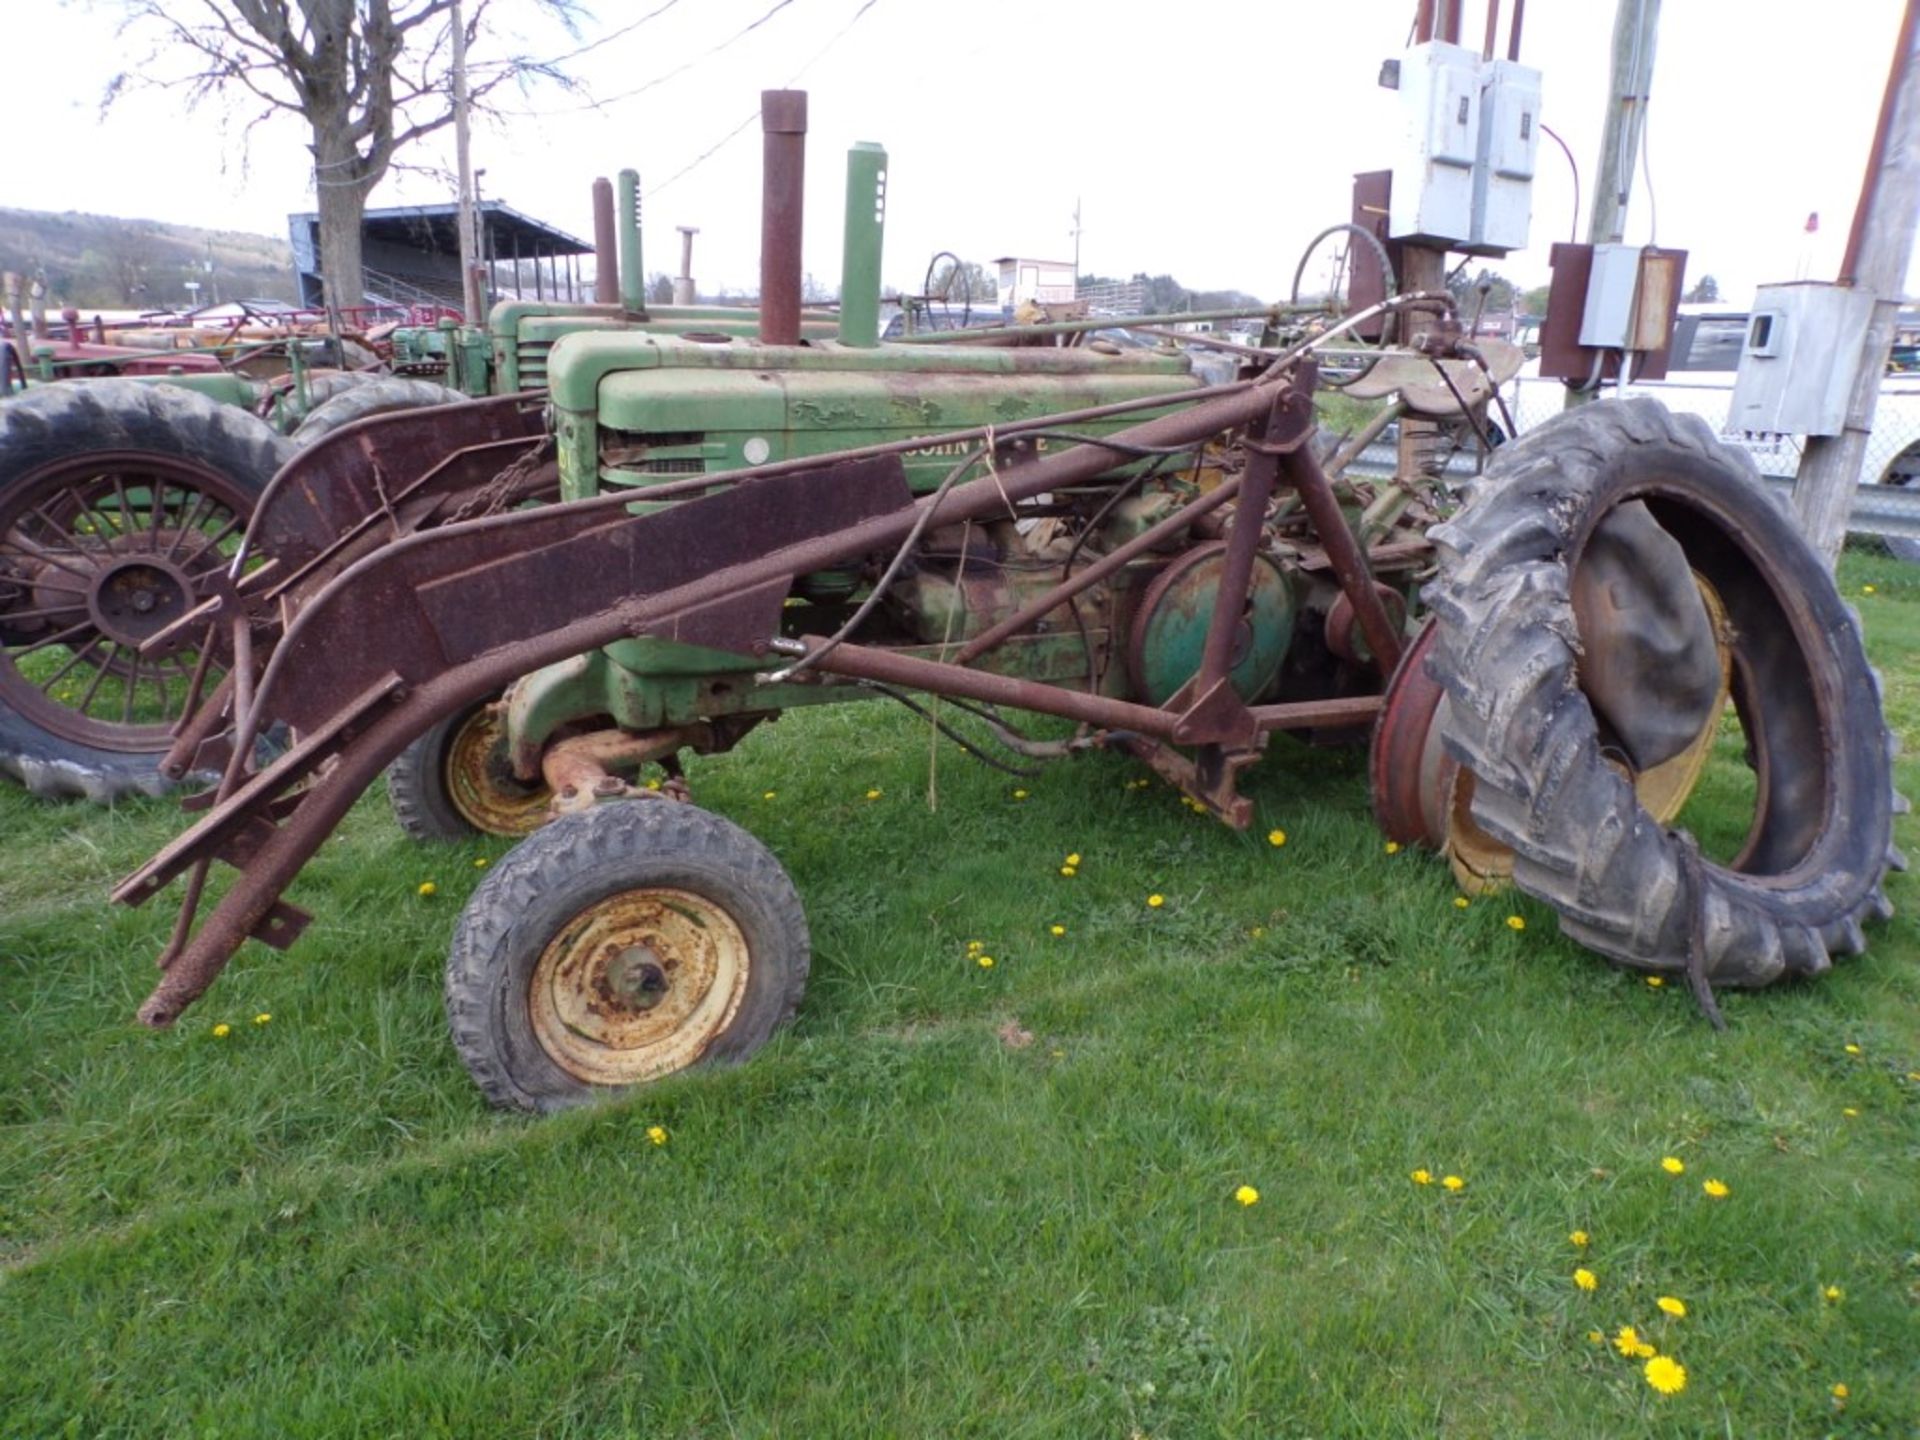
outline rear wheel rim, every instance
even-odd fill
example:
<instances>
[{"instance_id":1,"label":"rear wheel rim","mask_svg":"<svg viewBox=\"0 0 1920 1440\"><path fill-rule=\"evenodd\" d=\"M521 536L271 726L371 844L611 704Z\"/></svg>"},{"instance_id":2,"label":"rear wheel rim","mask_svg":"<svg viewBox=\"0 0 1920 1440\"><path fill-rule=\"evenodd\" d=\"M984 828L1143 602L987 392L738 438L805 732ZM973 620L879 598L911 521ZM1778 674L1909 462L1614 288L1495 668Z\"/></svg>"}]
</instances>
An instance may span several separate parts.
<instances>
[{"instance_id":1,"label":"rear wheel rim","mask_svg":"<svg viewBox=\"0 0 1920 1440\"><path fill-rule=\"evenodd\" d=\"M0 495L0 702L60 739L111 751L152 754L166 749L186 711L205 636L186 639L163 654L142 656L137 647L207 598L238 545L253 503L249 490L194 460L140 451L89 453L53 462L16 479ZM216 684L225 667L210 657L205 686Z\"/></svg>"},{"instance_id":2,"label":"rear wheel rim","mask_svg":"<svg viewBox=\"0 0 1920 1440\"><path fill-rule=\"evenodd\" d=\"M744 996L752 965L746 940L738 924L719 904L689 891L668 888L640 888L617 893L584 908L563 925L541 953L530 980L529 1013L535 1038L552 1061L581 1083L614 1087L640 1084L693 1065L732 1022Z\"/></svg>"}]
</instances>

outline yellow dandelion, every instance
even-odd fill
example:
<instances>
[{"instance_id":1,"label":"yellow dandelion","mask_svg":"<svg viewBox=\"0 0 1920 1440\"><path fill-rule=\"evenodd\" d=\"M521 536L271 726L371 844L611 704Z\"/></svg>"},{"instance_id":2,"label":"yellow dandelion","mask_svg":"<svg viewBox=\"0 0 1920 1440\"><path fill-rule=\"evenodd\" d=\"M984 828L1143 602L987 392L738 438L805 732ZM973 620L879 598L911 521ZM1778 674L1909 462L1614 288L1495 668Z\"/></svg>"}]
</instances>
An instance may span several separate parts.
<instances>
[{"instance_id":1,"label":"yellow dandelion","mask_svg":"<svg viewBox=\"0 0 1920 1440\"><path fill-rule=\"evenodd\" d=\"M1470 900L1465 896L1456 896L1453 900L1453 904L1456 909L1465 910L1470 907Z\"/></svg>"},{"instance_id":2,"label":"yellow dandelion","mask_svg":"<svg viewBox=\"0 0 1920 1440\"><path fill-rule=\"evenodd\" d=\"M1663 987L1665 983L1664 977L1656 975L1646 977L1645 982L1649 988L1659 989Z\"/></svg>"},{"instance_id":3,"label":"yellow dandelion","mask_svg":"<svg viewBox=\"0 0 1920 1440\"><path fill-rule=\"evenodd\" d=\"M772 789L763 792L763 800L769 801L774 800L777 796L777 791Z\"/></svg>"},{"instance_id":4,"label":"yellow dandelion","mask_svg":"<svg viewBox=\"0 0 1920 1440\"><path fill-rule=\"evenodd\" d=\"M1920 1083L1920 1070L1907 1072L1906 1078L1909 1082Z\"/></svg>"},{"instance_id":5,"label":"yellow dandelion","mask_svg":"<svg viewBox=\"0 0 1920 1440\"><path fill-rule=\"evenodd\" d=\"M475 858L473 862L473 868L478 869L486 869L490 863L489 857L481 856Z\"/></svg>"},{"instance_id":6,"label":"yellow dandelion","mask_svg":"<svg viewBox=\"0 0 1920 1440\"><path fill-rule=\"evenodd\" d=\"M1384 848L1385 853L1389 855L1397 854L1401 848L1399 842L1390 840L1385 843Z\"/></svg>"},{"instance_id":7,"label":"yellow dandelion","mask_svg":"<svg viewBox=\"0 0 1920 1440\"><path fill-rule=\"evenodd\" d=\"M1049 933L1056 938L1065 936L1067 932L1065 926L1060 924L1052 924L1049 928Z\"/></svg>"},{"instance_id":8,"label":"yellow dandelion","mask_svg":"<svg viewBox=\"0 0 1920 1440\"><path fill-rule=\"evenodd\" d=\"M984 950L984 942L977 939L972 939L967 942L966 947L969 954L976 954Z\"/></svg>"},{"instance_id":9,"label":"yellow dandelion","mask_svg":"<svg viewBox=\"0 0 1920 1440\"><path fill-rule=\"evenodd\" d=\"M1613 1345L1624 1358L1646 1358L1656 1354L1655 1348L1640 1337L1634 1326L1621 1326L1612 1340Z\"/></svg>"},{"instance_id":10,"label":"yellow dandelion","mask_svg":"<svg viewBox=\"0 0 1920 1440\"><path fill-rule=\"evenodd\" d=\"M645 782L644 788L649 791L659 791L662 787L662 782L656 777L650 778Z\"/></svg>"},{"instance_id":11,"label":"yellow dandelion","mask_svg":"<svg viewBox=\"0 0 1920 1440\"><path fill-rule=\"evenodd\" d=\"M1163 907L1165 903L1165 897L1157 892L1148 897L1146 903L1149 908L1159 909Z\"/></svg>"},{"instance_id":12,"label":"yellow dandelion","mask_svg":"<svg viewBox=\"0 0 1920 1440\"><path fill-rule=\"evenodd\" d=\"M1028 790L1023 789L1015 789L1012 793L1012 798L1016 801L1023 801L1028 798L1029 794Z\"/></svg>"},{"instance_id":13,"label":"yellow dandelion","mask_svg":"<svg viewBox=\"0 0 1920 1440\"><path fill-rule=\"evenodd\" d=\"M231 1026L225 1023L218 1023L212 1029L212 1035L216 1038L226 1038L231 1032Z\"/></svg>"},{"instance_id":14,"label":"yellow dandelion","mask_svg":"<svg viewBox=\"0 0 1920 1440\"><path fill-rule=\"evenodd\" d=\"M1077 868L1082 862L1082 858L1079 853L1075 852L1067 855L1063 863L1068 866Z\"/></svg>"},{"instance_id":15,"label":"yellow dandelion","mask_svg":"<svg viewBox=\"0 0 1920 1440\"><path fill-rule=\"evenodd\" d=\"M1428 1169L1420 1168L1412 1171L1411 1176L1413 1183L1424 1186L1432 1184L1433 1178Z\"/></svg>"},{"instance_id":16,"label":"yellow dandelion","mask_svg":"<svg viewBox=\"0 0 1920 1440\"><path fill-rule=\"evenodd\" d=\"M1647 1360L1643 1373L1649 1385L1662 1395L1676 1395L1686 1387L1687 1373L1684 1367L1670 1357L1657 1355Z\"/></svg>"},{"instance_id":17,"label":"yellow dandelion","mask_svg":"<svg viewBox=\"0 0 1920 1440\"><path fill-rule=\"evenodd\" d=\"M1868 595L1876 593L1876 586L1870 583L1862 585L1862 593Z\"/></svg>"},{"instance_id":18,"label":"yellow dandelion","mask_svg":"<svg viewBox=\"0 0 1920 1440\"><path fill-rule=\"evenodd\" d=\"M265 1012L257 1013L253 1018L253 1023L257 1026L263 1026L268 1024L272 1021L272 1017L271 1013Z\"/></svg>"},{"instance_id":19,"label":"yellow dandelion","mask_svg":"<svg viewBox=\"0 0 1920 1440\"><path fill-rule=\"evenodd\" d=\"M1849 1118L1856 1118L1860 1113L1858 1109L1854 1107L1843 1107L1842 1112L1843 1116Z\"/></svg>"},{"instance_id":20,"label":"yellow dandelion","mask_svg":"<svg viewBox=\"0 0 1920 1440\"><path fill-rule=\"evenodd\" d=\"M1823 1299L1830 1304L1839 1303L1844 1297L1844 1291L1838 1285L1828 1285L1823 1291Z\"/></svg>"},{"instance_id":21,"label":"yellow dandelion","mask_svg":"<svg viewBox=\"0 0 1920 1440\"><path fill-rule=\"evenodd\" d=\"M1258 939L1263 938L1267 932L1266 927L1256 925L1249 930L1249 934L1251 938Z\"/></svg>"},{"instance_id":22,"label":"yellow dandelion","mask_svg":"<svg viewBox=\"0 0 1920 1440\"><path fill-rule=\"evenodd\" d=\"M431 880L420 883L417 887L417 894L422 897L430 897L437 893L437 884Z\"/></svg>"},{"instance_id":23,"label":"yellow dandelion","mask_svg":"<svg viewBox=\"0 0 1920 1440\"><path fill-rule=\"evenodd\" d=\"M1253 1186L1243 1184L1236 1189L1233 1196L1242 1207L1249 1207L1257 1203L1260 1198L1259 1191Z\"/></svg>"},{"instance_id":24,"label":"yellow dandelion","mask_svg":"<svg viewBox=\"0 0 1920 1440\"><path fill-rule=\"evenodd\" d=\"M983 969L990 969L994 967L995 963L994 957L984 954L980 954L976 956L976 962L979 967Z\"/></svg>"},{"instance_id":25,"label":"yellow dandelion","mask_svg":"<svg viewBox=\"0 0 1920 1440\"><path fill-rule=\"evenodd\" d=\"M1518 915L1509 915L1505 923L1510 929L1516 932L1522 931L1527 927L1524 918Z\"/></svg>"},{"instance_id":26,"label":"yellow dandelion","mask_svg":"<svg viewBox=\"0 0 1920 1440\"><path fill-rule=\"evenodd\" d=\"M1844 1383L1835 1383L1830 1388L1830 1394L1837 1403L1843 1404L1850 1396L1850 1388Z\"/></svg>"},{"instance_id":27,"label":"yellow dandelion","mask_svg":"<svg viewBox=\"0 0 1920 1440\"><path fill-rule=\"evenodd\" d=\"M1442 1186L1449 1191L1456 1193L1462 1190L1466 1183L1462 1177L1450 1174L1444 1177L1441 1182Z\"/></svg>"},{"instance_id":28,"label":"yellow dandelion","mask_svg":"<svg viewBox=\"0 0 1920 1440\"><path fill-rule=\"evenodd\" d=\"M1674 1318L1685 1318L1688 1312L1687 1307L1684 1302L1673 1296L1662 1296L1657 1299L1656 1304L1661 1311Z\"/></svg>"},{"instance_id":29,"label":"yellow dandelion","mask_svg":"<svg viewBox=\"0 0 1920 1440\"><path fill-rule=\"evenodd\" d=\"M1586 1334L1586 1338L1590 1343L1599 1344L1604 1344L1606 1340L1605 1334L1598 1330L1589 1330Z\"/></svg>"},{"instance_id":30,"label":"yellow dandelion","mask_svg":"<svg viewBox=\"0 0 1920 1440\"><path fill-rule=\"evenodd\" d=\"M882 797L883 793L881 789L876 787L867 790L865 796L868 801L873 801Z\"/></svg>"},{"instance_id":31,"label":"yellow dandelion","mask_svg":"<svg viewBox=\"0 0 1920 1440\"><path fill-rule=\"evenodd\" d=\"M1710 1178L1703 1182L1702 1188L1705 1194L1712 1198L1718 1199L1725 1198L1730 1195L1730 1187L1722 1181L1716 1178Z\"/></svg>"},{"instance_id":32,"label":"yellow dandelion","mask_svg":"<svg viewBox=\"0 0 1920 1440\"><path fill-rule=\"evenodd\" d=\"M1856 1043L1848 1042L1843 1048L1845 1053L1851 1056L1859 1056L1863 1053L1861 1047Z\"/></svg>"},{"instance_id":33,"label":"yellow dandelion","mask_svg":"<svg viewBox=\"0 0 1920 1440\"><path fill-rule=\"evenodd\" d=\"M1575 1270L1572 1277L1576 1287L1585 1292L1594 1292L1597 1288L1597 1277L1594 1272L1589 1269L1582 1267Z\"/></svg>"},{"instance_id":34,"label":"yellow dandelion","mask_svg":"<svg viewBox=\"0 0 1920 1440\"><path fill-rule=\"evenodd\" d=\"M655 1146L665 1146L669 1139L669 1133L665 1127L658 1125L649 1126L646 1132L647 1139Z\"/></svg>"},{"instance_id":35,"label":"yellow dandelion","mask_svg":"<svg viewBox=\"0 0 1920 1440\"><path fill-rule=\"evenodd\" d=\"M1287 841L1287 836L1283 829L1276 828L1269 831L1267 838L1270 845L1274 847L1280 847L1285 845Z\"/></svg>"},{"instance_id":36,"label":"yellow dandelion","mask_svg":"<svg viewBox=\"0 0 1920 1440\"><path fill-rule=\"evenodd\" d=\"M1676 1157L1668 1156L1662 1159L1660 1163L1662 1169L1671 1175L1678 1175L1684 1173L1685 1165L1683 1161Z\"/></svg>"},{"instance_id":37,"label":"yellow dandelion","mask_svg":"<svg viewBox=\"0 0 1920 1440\"><path fill-rule=\"evenodd\" d=\"M1590 1239L1588 1233L1583 1230L1575 1230L1569 1234L1568 1238L1570 1243L1576 1248L1583 1249L1589 1245Z\"/></svg>"},{"instance_id":38,"label":"yellow dandelion","mask_svg":"<svg viewBox=\"0 0 1920 1440\"><path fill-rule=\"evenodd\" d=\"M1062 865L1059 872L1062 876L1070 878L1077 874L1077 867L1072 865Z\"/></svg>"}]
</instances>

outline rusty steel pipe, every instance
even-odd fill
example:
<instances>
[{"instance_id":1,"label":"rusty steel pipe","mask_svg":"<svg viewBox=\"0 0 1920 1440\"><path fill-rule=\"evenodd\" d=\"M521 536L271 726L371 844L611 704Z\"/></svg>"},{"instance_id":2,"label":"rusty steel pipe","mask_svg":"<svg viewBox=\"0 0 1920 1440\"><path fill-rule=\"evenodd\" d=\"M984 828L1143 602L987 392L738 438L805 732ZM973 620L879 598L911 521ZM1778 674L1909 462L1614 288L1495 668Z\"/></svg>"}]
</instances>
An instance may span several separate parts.
<instances>
[{"instance_id":1,"label":"rusty steel pipe","mask_svg":"<svg viewBox=\"0 0 1920 1440\"><path fill-rule=\"evenodd\" d=\"M596 304L617 305L620 301L617 236L613 186L609 179L600 176L592 182L592 208L595 240L594 247L596 266L594 286L594 299Z\"/></svg>"},{"instance_id":2,"label":"rusty steel pipe","mask_svg":"<svg viewBox=\"0 0 1920 1440\"><path fill-rule=\"evenodd\" d=\"M1312 453L1311 445L1302 445L1282 457L1282 467L1299 496L1335 575L1353 608L1382 677L1391 675L1400 660L1401 643L1376 589L1366 557L1350 530L1329 482Z\"/></svg>"},{"instance_id":3,"label":"rusty steel pipe","mask_svg":"<svg viewBox=\"0 0 1920 1440\"><path fill-rule=\"evenodd\" d=\"M807 92L792 90L762 91L761 116L764 140L760 315L759 338L768 345L796 345L800 339L805 140L807 128Z\"/></svg>"},{"instance_id":4,"label":"rusty steel pipe","mask_svg":"<svg viewBox=\"0 0 1920 1440\"><path fill-rule=\"evenodd\" d=\"M1097 725L1103 728L1128 730L1170 740L1179 715L1167 710L991 672L959 669L955 665L844 643L821 657L812 668L820 672L1019 708ZM806 635L800 642L810 654L823 648L827 637Z\"/></svg>"},{"instance_id":5,"label":"rusty steel pipe","mask_svg":"<svg viewBox=\"0 0 1920 1440\"><path fill-rule=\"evenodd\" d=\"M1514 8L1510 24L1507 60L1518 63L1520 59L1525 0L1514 0Z\"/></svg>"}]
</instances>

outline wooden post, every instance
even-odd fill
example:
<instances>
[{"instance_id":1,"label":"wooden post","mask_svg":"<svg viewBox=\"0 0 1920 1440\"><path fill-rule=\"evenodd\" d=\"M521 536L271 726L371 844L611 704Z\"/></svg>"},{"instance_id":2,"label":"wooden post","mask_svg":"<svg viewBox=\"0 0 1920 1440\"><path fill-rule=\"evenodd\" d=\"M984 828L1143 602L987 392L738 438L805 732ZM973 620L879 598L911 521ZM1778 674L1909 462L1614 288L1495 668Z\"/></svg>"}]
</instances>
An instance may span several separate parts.
<instances>
[{"instance_id":1,"label":"wooden post","mask_svg":"<svg viewBox=\"0 0 1920 1440\"><path fill-rule=\"evenodd\" d=\"M1792 502L1809 538L1832 569L1841 550L1890 350L1908 265L1920 223L1920 37L1920 0L1908 0L1839 282L1872 294L1876 302L1859 354L1843 430L1838 436L1808 438L1796 479Z\"/></svg>"}]
</instances>

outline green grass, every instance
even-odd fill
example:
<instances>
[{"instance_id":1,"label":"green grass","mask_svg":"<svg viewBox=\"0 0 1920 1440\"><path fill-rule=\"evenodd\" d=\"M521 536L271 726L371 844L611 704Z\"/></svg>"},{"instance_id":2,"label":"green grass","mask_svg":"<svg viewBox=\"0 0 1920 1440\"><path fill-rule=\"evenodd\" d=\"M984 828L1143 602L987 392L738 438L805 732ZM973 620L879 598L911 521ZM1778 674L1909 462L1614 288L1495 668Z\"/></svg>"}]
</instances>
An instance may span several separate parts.
<instances>
[{"instance_id":1,"label":"green grass","mask_svg":"<svg viewBox=\"0 0 1920 1440\"><path fill-rule=\"evenodd\" d=\"M250 949L174 1032L153 1036L130 1023L170 916L108 907L106 887L178 826L171 806L51 807L0 792L0 1436L886 1436L1910 1435L1920 1407L1920 1001L1913 880L1894 877L1898 917L1824 981L1723 998L1731 1030L1708 1030L1680 986L1651 990L1558 938L1551 914L1524 899L1455 904L1443 865L1412 851L1388 856L1368 817L1361 756L1279 743L1249 784L1260 818L1245 837L1196 817L1112 756L1087 758L1017 783L941 750L936 811L928 810L925 726L875 708L795 715L692 773L698 799L761 835L792 871L814 926L814 977L796 1026L744 1068L685 1076L621 1104L536 1122L486 1111L446 1041L437 992L446 936L492 845L412 847L370 795L292 892L320 918L290 954ZM1920 571L1858 555L1845 562L1900 731L1920 722ZM1687 1391L1662 1401L1630 1364L1585 1337L1632 1323L1689 1368ZM1467 1179L1459 1196L1409 1181L1416 1166ZM1682 1297L1688 1318L1661 1319L1657 1296ZM996 967L968 963L967 940L985 941Z\"/></svg>"}]
</instances>

